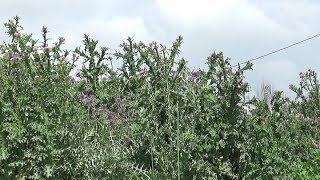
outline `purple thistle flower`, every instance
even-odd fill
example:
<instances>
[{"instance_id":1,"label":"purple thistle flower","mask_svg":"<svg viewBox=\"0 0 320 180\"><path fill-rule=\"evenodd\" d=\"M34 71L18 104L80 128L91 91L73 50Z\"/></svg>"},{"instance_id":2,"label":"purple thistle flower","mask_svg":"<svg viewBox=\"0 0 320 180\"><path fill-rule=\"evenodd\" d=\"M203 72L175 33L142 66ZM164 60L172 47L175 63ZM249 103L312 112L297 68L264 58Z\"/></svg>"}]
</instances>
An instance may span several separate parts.
<instances>
[{"instance_id":1,"label":"purple thistle flower","mask_svg":"<svg viewBox=\"0 0 320 180\"><path fill-rule=\"evenodd\" d=\"M200 73L199 75L199 71L192 71L191 74L193 78L195 78L199 77Z\"/></svg>"},{"instance_id":2,"label":"purple thistle flower","mask_svg":"<svg viewBox=\"0 0 320 180\"><path fill-rule=\"evenodd\" d=\"M107 105L105 103L101 103L103 104L100 104L100 109L104 111L105 109L106 111Z\"/></svg>"},{"instance_id":3,"label":"purple thistle flower","mask_svg":"<svg viewBox=\"0 0 320 180\"><path fill-rule=\"evenodd\" d=\"M124 113L126 110L126 108L125 107L122 107L118 108L118 110L120 113Z\"/></svg>"},{"instance_id":4,"label":"purple thistle flower","mask_svg":"<svg viewBox=\"0 0 320 180\"><path fill-rule=\"evenodd\" d=\"M80 101L81 99L85 104L90 105L94 104L96 101L96 99L94 95L88 95L90 94L86 91L84 91L80 93L79 97Z\"/></svg>"},{"instance_id":5,"label":"purple thistle flower","mask_svg":"<svg viewBox=\"0 0 320 180\"><path fill-rule=\"evenodd\" d=\"M112 125L110 126L114 125L114 120L112 112L111 111L108 115L108 121L109 125Z\"/></svg>"},{"instance_id":6,"label":"purple thistle flower","mask_svg":"<svg viewBox=\"0 0 320 180\"><path fill-rule=\"evenodd\" d=\"M90 94L86 91L84 91L80 93L80 97L82 100L86 99L89 95Z\"/></svg>"},{"instance_id":7,"label":"purple thistle flower","mask_svg":"<svg viewBox=\"0 0 320 180\"><path fill-rule=\"evenodd\" d=\"M96 100L94 96L90 96L85 100L86 104L90 105L94 103L95 103Z\"/></svg>"},{"instance_id":8,"label":"purple thistle flower","mask_svg":"<svg viewBox=\"0 0 320 180\"><path fill-rule=\"evenodd\" d=\"M122 101L121 97L116 97L115 100L116 104L117 103L123 102Z\"/></svg>"}]
</instances>

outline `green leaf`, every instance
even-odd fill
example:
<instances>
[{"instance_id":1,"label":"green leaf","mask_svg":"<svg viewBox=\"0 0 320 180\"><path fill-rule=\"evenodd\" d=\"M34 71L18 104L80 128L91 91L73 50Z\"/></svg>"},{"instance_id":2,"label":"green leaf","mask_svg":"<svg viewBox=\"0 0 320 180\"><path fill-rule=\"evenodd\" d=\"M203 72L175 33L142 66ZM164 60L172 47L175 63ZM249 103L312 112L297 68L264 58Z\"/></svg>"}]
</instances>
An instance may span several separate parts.
<instances>
[{"instance_id":1,"label":"green leaf","mask_svg":"<svg viewBox=\"0 0 320 180\"><path fill-rule=\"evenodd\" d=\"M132 130L135 132L140 132L140 126L138 124L134 123L132 126Z\"/></svg>"},{"instance_id":2,"label":"green leaf","mask_svg":"<svg viewBox=\"0 0 320 180\"><path fill-rule=\"evenodd\" d=\"M247 62L245 66L241 68L241 71L250 70L252 70L253 64L254 63L248 62Z\"/></svg>"},{"instance_id":3,"label":"green leaf","mask_svg":"<svg viewBox=\"0 0 320 180\"><path fill-rule=\"evenodd\" d=\"M218 144L221 148L225 148L225 142L222 140L221 139L218 143Z\"/></svg>"},{"instance_id":4,"label":"green leaf","mask_svg":"<svg viewBox=\"0 0 320 180\"><path fill-rule=\"evenodd\" d=\"M209 95L205 95L205 98L211 101L217 101L217 97L212 94L207 94Z\"/></svg>"},{"instance_id":5,"label":"green leaf","mask_svg":"<svg viewBox=\"0 0 320 180\"><path fill-rule=\"evenodd\" d=\"M216 135L216 131L213 129L212 128L209 132L209 134L212 136L210 137L215 137Z\"/></svg>"},{"instance_id":6,"label":"green leaf","mask_svg":"<svg viewBox=\"0 0 320 180\"><path fill-rule=\"evenodd\" d=\"M53 168L50 166L46 165L45 168L45 175L47 178L52 177L53 173Z\"/></svg>"}]
</instances>

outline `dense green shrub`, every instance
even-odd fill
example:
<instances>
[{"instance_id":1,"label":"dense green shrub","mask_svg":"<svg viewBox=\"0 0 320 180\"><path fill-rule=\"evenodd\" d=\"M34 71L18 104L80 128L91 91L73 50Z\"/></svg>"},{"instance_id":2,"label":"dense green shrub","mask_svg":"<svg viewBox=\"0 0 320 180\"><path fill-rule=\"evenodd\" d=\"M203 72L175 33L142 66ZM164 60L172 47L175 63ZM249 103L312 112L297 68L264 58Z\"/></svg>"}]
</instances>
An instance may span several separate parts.
<instances>
[{"instance_id":1,"label":"dense green shrub","mask_svg":"<svg viewBox=\"0 0 320 180\"><path fill-rule=\"evenodd\" d=\"M51 177L55 169L59 169L60 173L64 171L63 165L68 165L63 161L71 162L71 159L66 159L67 148L70 146L70 136L72 136L70 129L71 122L76 122L78 114L73 110L78 107L73 97L75 93L70 86L71 82L67 75L71 69L71 67L65 58L66 53L62 54L58 51L63 41L62 37L50 50L46 45L46 30L44 27L44 42L42 46L38 47L35 42L29 34L22 34L22 29L18 23L18 17L5 24L12 39L10 43L5 44L1 46L2 55L0 66L1 70L0 74L1 88L0 92L1 98L1 137L2 141L1 172L6 178L32 178Z\"/></svg>"},{"instance_id":2,"label":"dense green shrub","mask_svg":"<svg viewBox=\"0 0 320 180\"><path fill-rule=\"evenodd\" d=\"M107 47L98 47L98 42L87 35L83 38L84 46L77 48L73 51L62 50L64 38L59 38L58 42L49 45L47 28L42 29L43 39L40 43L22 31L18 16L5 24L12 41L1 44L0 51L0 177L7 179L277 179L301 177L305 174L315 174L317 170L319 155L314 154L317 148L313 143L318 142L318 126L308 120L318 118L319 87L315 72L298 87L291 87L300 99L292 100L283 97L281 92L275 92L270 104L263 100L245 99L245 93L250 92L250 87L244 80L244 72L252 68L252 64L248 63L243 67L232 67L228 58L224 58L223 53L214 53L207 58L208 70L189 70L186 60L178 58L182 37L178 38L170 48L153 42L148 45L141 42L137 43L131 37L121 44L121 49L115 53L110 53ZM78 60L83 60L83 66L76 74L76 80L70 75ZM121 68L115 69L112 65L114 60L123 61ZM247 107L254 107L249 112Z\"/></svg>"}]
</instances>

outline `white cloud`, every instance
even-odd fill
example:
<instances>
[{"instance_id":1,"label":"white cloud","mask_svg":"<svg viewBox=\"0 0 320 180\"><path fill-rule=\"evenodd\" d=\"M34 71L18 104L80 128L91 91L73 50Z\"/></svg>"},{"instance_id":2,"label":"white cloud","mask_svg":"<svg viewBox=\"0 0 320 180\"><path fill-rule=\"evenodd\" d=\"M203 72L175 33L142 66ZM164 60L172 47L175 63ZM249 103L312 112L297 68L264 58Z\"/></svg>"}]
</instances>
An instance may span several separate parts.
<instances>
[{"instance_id":1,"label":"white cloud","mask_svg":"<svg viewBox=\"0 0 320 180\"><path fill-rule=\"evenodd\" d=\"M215 16L213 15L218 15L223 14L232 3L230 0L221 1L213 0L196 0L198 1L192 0L156 0L156 3L161 10L170 18L179 22L186 23L193 23L198 22L202 20L206 20L210 19ZM213 21L217 19L212 19Z\"/></svg>"},{"instance_id":2,"label":"white cloud","mask_svg":"<svg viewBox=\"0 0 320 180\"><path fill-rule=\"evenodd\" d=\"M287 27L292 29L296 29L301 31L305 31L305 33L311 33L314 27L319 27L316 17L320 16L320 5L319 1L315 1L305 0L304 1L298 0L270 0L266 1L256 1L254 4L260 9L264 11L265 15L271 18Z\"/></svg>"},{"instance_id":3,"label":"white cloud","mask_svg":"<svg viewBox=\"0 0 320 180\"><path fill-rule=\"evenodd\" d=\"M262 10L246 0L226 0L222 1L216 0L156 0L157 5L164 18L182 34L186 42L183 47L182 55L186 55L187 57L191 57L190 63L194 66L203 67L205 58L214 50L226 52L225 55L232 58L237 58L234 63L250 57L258 56L267 51L273 50L276 44L283 43L286 45L286 40L298 35L289 29L266 16ZM201 56L203 57L201 61L197 60Z\"/></svg>"},{"instance_id":4,"label":"white cloud","mask_svg":"<svg viewBox=\"0 0 320 180\"><path fill-rule=\"evenodd\" d=\"M176 31L181 33L185 40L182 49L182 55L188 59L193 67L204 67L205 59L212 51L223 51L226 57L231 57L233 64L254 58L301 40L315 33L318 28L315 28L317 14L320 14L320 2L314 3L307 1L286 0L282 1L271 0L265 1L243 0L226 0L222 1L216 0L156 0L156 4L162 16L170 25L175 27ZM313 47L317 47L315 43L311 47L307 43L300 46L286 50L287 53L282 52L263 59L263 62L255 62L254 70L246 74L253 88L259 87L262 80L270 81L277 89L289 92L288 88L290 83L297 83L299 71L303 71L300 66L302 60L310 59L314 51ZM306 66L312 66L312 62L308 62Z\"/></svg>"},{"instance_id":5,"label":"white cloud","mask_svg":"<svg viewBox=\"0 0 320 180\"><path fill-rule=\"evenodd\" d=\"M115 17L109 20L99 19L97 19L91 20L87 25L87 31L90 32L94 32L98 37L103 39L110 38L118 44L120 44L123 40L127 39L128 36L133 37L138 40L144 41L149 40L151 38L143 19L140 17Z\"/></svg>"},{"instance_id":6,"label":"white cloud","mask_svg":"<svg viewBox=\"0 0 320 180\"><path fill-rule=\"evenodd\" d=\"M228 33L228 31L237 31L239 32L246 31L249 33L262 31L272 33L276 32L280 33L286 31L283 27L264 15L264 12L259 9L245 0L226 0L222 1L218 0L156 0L156 4L157 4L160 10L168 20L168 21L172 21L176 24L181 25L187 28L199 29L200 28L209 28L212 30Z\"/></svg>"}]
</instances>

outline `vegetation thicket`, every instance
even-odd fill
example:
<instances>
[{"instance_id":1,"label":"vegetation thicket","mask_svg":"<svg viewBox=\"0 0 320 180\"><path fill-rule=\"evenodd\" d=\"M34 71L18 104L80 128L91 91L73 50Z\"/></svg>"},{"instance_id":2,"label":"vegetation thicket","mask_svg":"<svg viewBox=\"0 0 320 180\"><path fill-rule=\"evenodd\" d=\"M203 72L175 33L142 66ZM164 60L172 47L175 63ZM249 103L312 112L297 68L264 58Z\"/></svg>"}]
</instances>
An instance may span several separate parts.
<instances>
[{"instance_id":1,"label":"vegetation thicket","mask_svg":"<svg viewBox=\"0 0 320 180\"><path fill-rule=\"evenodd\" d=\"M179 49L182 43L182 38L178 37L169 48L155 42L146 45L128 38L115 53L110 53L108 47L98 47L98 41L84 34L83 45L72 51L62 49L65 39L60 37L56 43L49 41L47 28L42 28L42 41L35 40L31 34L25 33L19 22L18 16L4 24L11 41L0 44L0 179L316 179L320 179L319 123L320 111L319 81L316 72L311 70L300 74L301 81L299 85L290 85L291 90L297 95L295 99L286 99L280 91L274 91L269 100L255 98L247 99L244 95L251 90L244 77L244 72L252 68L252 64L248 63L243 67L231 68L230 59L224 57L222 52L211 54L207 59L208 70L190 70L187 65L187 61L179 58ZM76 74L76 81L70 74L79 60L83 60L83 66ZM115 69L112 65L116 61L122 61L120 69Z\"/></svg>"}]
</instances>

